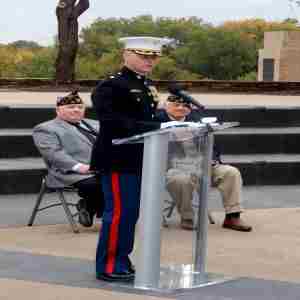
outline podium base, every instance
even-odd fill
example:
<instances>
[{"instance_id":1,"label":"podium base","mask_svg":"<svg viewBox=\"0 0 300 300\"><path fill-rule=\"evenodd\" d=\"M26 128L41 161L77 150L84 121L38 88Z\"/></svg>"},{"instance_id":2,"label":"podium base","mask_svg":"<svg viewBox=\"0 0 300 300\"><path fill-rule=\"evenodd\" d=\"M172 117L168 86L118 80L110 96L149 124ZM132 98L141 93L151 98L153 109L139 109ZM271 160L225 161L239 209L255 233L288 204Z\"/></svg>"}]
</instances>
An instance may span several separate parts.
<instances>
[{"instance_id":1,"label":"podium base","mask_svg":"<svg viewBox=\"0 0 300 300\"><path fill-rule=\"evenodd\" d=\"M170 265L166 266L162 266L160 269L160 278L158 284L141 285L137 286L134 282L130 283L112 283L108 284L112 287L123 287L127 289L132 292L144 290L149 292L170 293L178 292L178 291L190 289L203 287L223 283L232 280L237 279L235 278L218 274L208 273L203 274L198 272L193 272L193 265Z\"/></svg>"}]
</instances>

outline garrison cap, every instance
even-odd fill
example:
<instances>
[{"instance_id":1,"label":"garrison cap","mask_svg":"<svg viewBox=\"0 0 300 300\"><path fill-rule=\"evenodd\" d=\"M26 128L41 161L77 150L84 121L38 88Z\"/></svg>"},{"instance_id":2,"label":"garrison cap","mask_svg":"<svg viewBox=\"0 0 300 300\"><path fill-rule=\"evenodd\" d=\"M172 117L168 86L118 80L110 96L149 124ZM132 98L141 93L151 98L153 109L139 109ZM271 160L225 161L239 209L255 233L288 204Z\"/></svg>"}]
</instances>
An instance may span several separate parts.
<instances>
[{"instance_id":1,"label":"garrison cap","mask_svg":"<svg viewBox=\"0 0 300 300\"><path fill-rule=\"evenodd\" d=\"M169 102L176 103L185 104L183 105L191 109L192 108L190 104L186 102L183 98L178 95L171 94L167 97L166 101Z\"/></svg>"},{"instance_id":2,"label":"garrison cap","mask_svg":"<svg viewBox=\"0 0 300 300\"><path fill-rule=\"evenodd\" d=\"M84 104L84 103L81 97L78 95L78 91L76 90L74 91L73 91L67 95L62 97L57 97L56 106L59 106L73 104Z\"/></svg>"},{"instance_id":3,"label":"garrison cap","mask_svg":"<svg viewBox=\"0 0 300 300\"><path fill-rule=\"evenodd\" d=\"M123 43L124 47L124 49L132 51L138 54L147 55L152 55L161 56L162 54L162 50L163 46L167 46L175 41L172 39L165 38L161 38L146 36L137 36L135 37L124 37L119 39L119 42Z\"/></svg>"}]
</instances>

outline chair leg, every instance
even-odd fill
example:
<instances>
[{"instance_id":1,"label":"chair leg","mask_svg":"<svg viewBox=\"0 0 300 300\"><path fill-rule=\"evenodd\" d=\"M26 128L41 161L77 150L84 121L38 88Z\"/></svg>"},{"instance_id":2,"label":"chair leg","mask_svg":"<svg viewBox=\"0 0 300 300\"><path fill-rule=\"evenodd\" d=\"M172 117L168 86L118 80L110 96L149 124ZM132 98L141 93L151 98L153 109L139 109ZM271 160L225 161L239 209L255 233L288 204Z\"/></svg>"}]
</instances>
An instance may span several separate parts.
<instances>
[{"instance_id":1,"label":"chair leg","mask_svg":"<svg viewBox=\"0 0 300 300\"><path fill-rule=\"evenodd\" d=\"M28 226L32 226L34 222L36 216L39 210L40 205L44 195L46 193L47 189L47 187L44 179L43 179L40 190L39 194L30 218L28 224Z\"/></svg>"},{"instance_id":2,"label":"chair leg","mask_svg":"<svg viewBox=\"0 0 300 300\"><path fill-rule=\"evenodd\" d=\"M175 201L171 200L167 200L165 201L168 205L168 207L164 208L163 211L163 225L164 227L168 227L168 219L171 217L176 206L176 205ZM208 219L210 224L215 224L215 221L213 216L211 212L209 210L208 212Z\"/></svg>"},{"instance_id":3,"label":"chair leg","mask_svg":"<svg viewBox=\"0 0 300 300\"><path fill-rule=\"evenodd\" d=\"M167 207L163 208L162 219L162 224L164 227L168 227L168 220L171 216L172 215L174 210L176 206L175 202L173 201L166 200L165 202L169 205Z\"/></svg>"},{"instance_id":4,"label":"chair leg","mask_svg":"<svg viewBox=\"0 0 300 300\"><path fill-rule=\"evenodd\" d=\"M62 191L57 191L58 194L61 202L66 214L68 220L71 226L74 233L79 233L79 230L77 226L75 221L74 220L71 212L69 208L66 200Z\"/></svg>"},{"instance_id":5,"label":"chair leg","mask_svg":"<svg viewBox=\"0 0 300 300\"><path fill-rule=\"evenodd\" d=\"M208 215L209 223L211 224L215 224L215 221L213 216L211 212L209 211L208 210Z\"/></svg>"}]
</instances>

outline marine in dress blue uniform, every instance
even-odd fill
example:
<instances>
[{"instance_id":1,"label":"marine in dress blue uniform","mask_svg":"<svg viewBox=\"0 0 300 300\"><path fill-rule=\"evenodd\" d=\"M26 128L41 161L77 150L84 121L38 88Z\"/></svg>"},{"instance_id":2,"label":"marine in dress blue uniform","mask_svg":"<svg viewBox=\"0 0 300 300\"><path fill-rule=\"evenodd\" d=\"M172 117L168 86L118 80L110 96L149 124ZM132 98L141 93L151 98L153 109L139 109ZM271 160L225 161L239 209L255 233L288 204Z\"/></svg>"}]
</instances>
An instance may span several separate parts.
<instances>
[{"instance_id":1,"label":"marine in dress blue uniform","mask_svg":"<svg viewBox=\"0 0 300 300\"><path fill-rule=\"evenodd\" d=\"M143 152L143 144L112 145L112 139L124 138L160 128L160 123L155 118L155 112L158 101L157 93L151 81L144 76L151 70L161 53L162 46L171 40L148 37L132 37L120 39L125 44L124 57L124 66L118 73L99 84L92 94L92 101L101 125L100 131L93 151L91 165L101 176L105 202L102 225L96 255L96 275L98 279L110 281L128 281L134 279L134 269L130 261L129 256L133 249L134 243L135 226L139 215L140 193Z\"/></svg>"}]
</instances>

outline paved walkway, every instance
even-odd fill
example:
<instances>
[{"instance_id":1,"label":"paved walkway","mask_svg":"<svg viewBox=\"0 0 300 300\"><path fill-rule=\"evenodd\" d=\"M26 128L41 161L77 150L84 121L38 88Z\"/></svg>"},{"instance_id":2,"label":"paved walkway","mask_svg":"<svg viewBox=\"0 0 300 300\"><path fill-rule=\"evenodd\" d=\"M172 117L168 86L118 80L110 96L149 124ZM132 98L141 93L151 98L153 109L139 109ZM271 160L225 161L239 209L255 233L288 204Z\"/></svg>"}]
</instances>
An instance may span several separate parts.
<instances>
[{"instance_id":1,"label":"paved walkway","mask_svg":"<svg viewBox=\"0 0 300 300\"><path fill-rule=\"evenodd\" d=\"M142 295L136 295L118 291L112 291L88 287L78 287L66 286L59 284L42 283L23 280L7 279L0 279L0 299L3 300L27 299L42 300L67 300L65 299L74 300L120 300L118 299L127 300L153 300L164 299L158 297Z\"/></svg>"},{"instance_id":2,"label":"paved walkway","mask_svg":"<svg viewBox=\"0 0 300 300\"><path fill-rule=\"evenodd\" d=\"M90 229L82 228L80 234L74 234L65 222L65 217L61 210L55 209L46 216L39 216L36 225L30 228L26 226L36 195L1 196L0 203L0 300L23 299L53 300L78 299L96 300L100 299L163 299L167 298L213 300L258 300L262 299L275 300L299 300L300 290L300 203L299 199L300 188L296 186L286 187L254 187L244 188L244 203L247 211L242 217L255 227L252 233L244 233L227 230L221 227L224 215L221 209L220 199L215 190L210 202L217 224L209 226L207 271L235 277L232 282L175 294L155 294L151 295L147 293L131 294L125 289L113 289L94 279L94 259L100 223ZM182 231L178 225L178 219L176 215L168 228L163 228L162 263L191 263L193 236L192 232ZM295 106L300 106L300 96L295 96L196 94L195 98L206 105ZM0 105L54 105L56 97L65 93L41 93L0 91ZM86 102L90 104L89 93L81 93Z\"/></svg>"},{"instance_id":3,"label":"paved walkway","mask_svg":"<svg viewBox=\"0 0 300 300\"><path fill-rule=\"evenodd\" d=\"M108 287L94 279L94 261L99 225L91 229L82 228L80 234L75 234L71 232L69 225L60 225L43 225L31 227L5 228L0 229L1 242L0 253L0 263L1 267L0 276L0 285L9 282L12 291L19 287L38 286L42 284L53 286L53 293L60 293L61 288L66 293L73 293L77 296L77 288L83 288L82 293L88 288L87 294L91 294L90 299L103 294L114 299L118 295L106 291ZM217 219L217 225L209 225L208 252L208 259L207 270L214 273L223 274L239 279L244 277L251 278L261 285L261 280L277 280L271 284L276 287L283 284L276 281L288 282L300 293L300 282L299 278L300 270L300 239L297 235L300 229L300 208L294 209L273 209L249 210L244 218L254 226L254 231L250 233L243 233L226 230L221 228L222 214L214 214ZM175 222L170 228L163 229L162 250L162 263L188 264L192 262L192 245L193 237L191 232L182 231ZM201 295L201 289L194 291L194 296ZM274 298L263 298L261 293L261 298L248 298L251 299L272 299ZM300 299L287 297L274 299ZM127 292L121 288L116 290L122 292ZM156 296L164 297L163 293ZM56 285L66 287L64 289ZM290 285L288 290L292 291ZM235 295L235 290L231 295ZM237 298L241 300L245 298Z\"/></svg>"},{"instance_id":4,"label":"paved walkway","mask_svg":"<svg viewBox=\"0 0 300 300\"><path fill-rule=\"evenodd\" d=\"M255 106L280 106L289 107L300 106L300 96L275 95L255 94L209 94L211 93L203 94L199 93L195 94L191 93L191 95L201 103L205 105L217 106L220 105L231 105L242 106L246 105ZM67 93L59 92L41 92L9 91L0 89L0 105L51 105L55 104L57 96L65 95ZM81 93L82 97L87 104L90 105L90 93ZM161 99L165 99L167 94L160 94Z\"/></svg>"},{"instance_id":5,"label":"paved walkway","mask_svg":"<svg viewBox=\"0 0 300 300\"><path fill-rule=\"evenodd\" d=\"M210 196L210 206L217 221L216 225L209 225L207 270L212 273L223 274L235 277L235 281L209 289L204 288L178 294L127 295L130 291L122 289L113 290L94 279L94 258L100 224L96 224L92 229L81 227L80 234L72 233L70 226L65 224L65 217L60 209L56 209L46 216L41 214L33 227L25 226L34 202L36 195L1 196L0 225L0 283L5 289L0 289L0 299L14 299L21 295L25 299L78 299L84 295L84 299L96 299L100 297L107 299L149 299L153 296L161 298L220 300L268 299L299 299L300 291L300 221L300 203L298 199L300 188L296 186L271 187L244 187L244 206L248 209L243 215L245 220L253 225L254 229L252 233L243 233L222 229L223 213L219 195L215 189ZM174 215L169 228L163 228L162 251L162 264L174 263L179 264L192 262L192 246L194 237L191 232L181 230L178 225L178 216ZM278 289L274 298L262 292L262 287L266 290ZM252 298L241 290L250 289L258 295ZM281 298L277 295L284 291L291 293ZM222 288L229 294L222 298ZM37 293L33 292L32 288L37 288ZM54 195L49 195L51 201Z\"/></svg>"},{"instance_id":6,"label":"paved walkway","mask_svg":"<svg viewBox=\"0 0 300 300\"><path fill-rule=\"evenodd\" d=\"M253 225L254 229L253 233L244 233L227 230L221 227L222 215L214 213L218 224L209 226L207 271L211 272L235 276L242 276L295 282L300 284L300 238L296 233L300 231L300 208L295 209L249 210L244 216L245 220ZM1 239L1 250L13 251L62 257L69 257L94 261L99 225L91 229L82 228L80 234L74 234L69 225L64 224L58 225L43 225L31 227L5 228L0 229ZM193 234L180 229L177 222L168 227L163 229L162 248L162 264L192 264L192 256ZM285 227L277 220L285 220Z\"/></svg>"}]
</instances>

